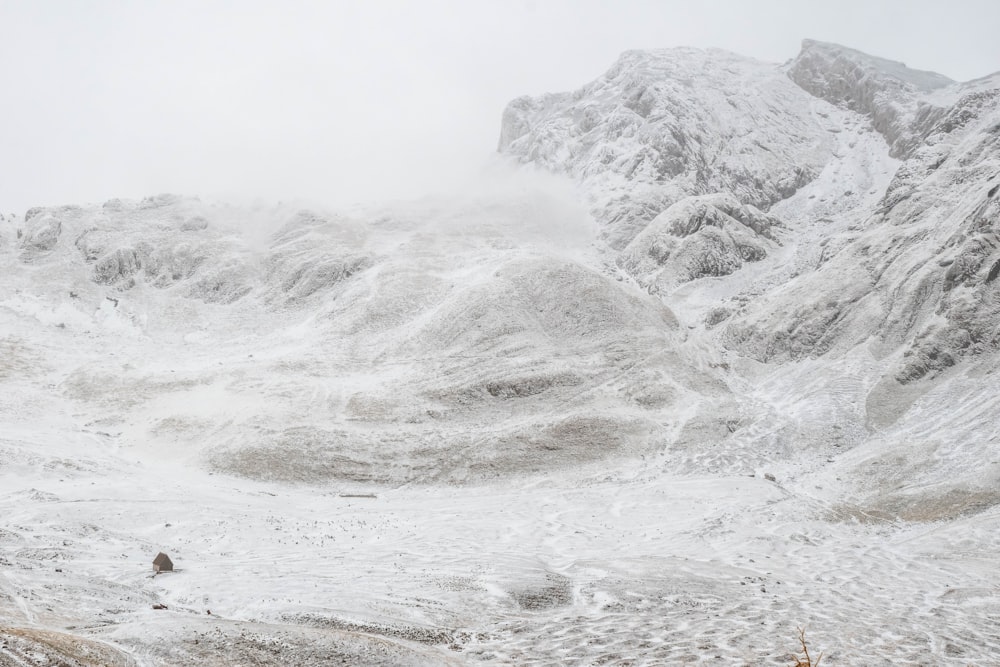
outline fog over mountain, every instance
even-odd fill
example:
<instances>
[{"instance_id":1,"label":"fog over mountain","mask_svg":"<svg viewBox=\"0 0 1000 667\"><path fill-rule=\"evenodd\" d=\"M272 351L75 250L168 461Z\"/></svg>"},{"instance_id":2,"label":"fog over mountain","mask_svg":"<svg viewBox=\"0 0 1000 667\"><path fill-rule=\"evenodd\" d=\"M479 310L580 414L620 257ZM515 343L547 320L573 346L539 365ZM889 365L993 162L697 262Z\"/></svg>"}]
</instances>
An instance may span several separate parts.
<instances>
[{"instance_id":1,"label":"fog over mountain","mask_svg":"<svg viewBox=\"0 0 1000 667\"><path fill-rule=\"evenodd\" d=\"M1000 267L1000 73L964 83L835 44L805 39L797 56L779 65L716 49L632 50L574 91L516 98L501 113L497 159L459 194L336 210L287 204L240 205L174 194L27 210L0 220L0 512L0 665L89 665L794 664L799 627L824 664L991 664L1000 653ZM177 570L153 575L150 562L162 550Z\"/></svg>"}]
</instances>

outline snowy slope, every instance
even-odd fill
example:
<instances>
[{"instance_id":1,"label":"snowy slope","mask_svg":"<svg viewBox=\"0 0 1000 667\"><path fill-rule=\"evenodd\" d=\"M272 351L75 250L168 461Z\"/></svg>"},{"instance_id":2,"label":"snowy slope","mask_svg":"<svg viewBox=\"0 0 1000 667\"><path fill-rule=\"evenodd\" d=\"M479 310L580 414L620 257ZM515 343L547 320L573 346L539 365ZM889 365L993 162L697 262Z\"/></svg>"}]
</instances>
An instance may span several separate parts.
<instances>
[{"instance_id":1,"label":"snowy slope","mask_svg":"<svg viewBox=\"0 0 1000 667\"><path fill-rule=\"evenodd\" d=\"M108 429L120 430L133 440L192 453L213 468L259 478L292 481L346 480L387 482L468 481L647 451L674 426L658 415L683 401L684 410L696 410L701 394L714 401L729 390L679 353L683 340L672 313L655 299L582 263L592 231L584 216L540 195L512 206L494 198L452 204L445 214L434 204L384 211L368 220L280 210L242 212L177 198L31 211L23 222L23 239L9 254L24 282L11 280L18 293L3 304L21 317L41 313L73 338L112 325L133 342L132 358L82 362L59 382L61 392ZM555 225L545 235L517 229L533 214L545 223L553 213L568 217L570 245ZM232 231L236 220L276 228L264 244L257 247ZM150 343L161 349L153 358L144 348Z\"/></svg>"}]
</instances>

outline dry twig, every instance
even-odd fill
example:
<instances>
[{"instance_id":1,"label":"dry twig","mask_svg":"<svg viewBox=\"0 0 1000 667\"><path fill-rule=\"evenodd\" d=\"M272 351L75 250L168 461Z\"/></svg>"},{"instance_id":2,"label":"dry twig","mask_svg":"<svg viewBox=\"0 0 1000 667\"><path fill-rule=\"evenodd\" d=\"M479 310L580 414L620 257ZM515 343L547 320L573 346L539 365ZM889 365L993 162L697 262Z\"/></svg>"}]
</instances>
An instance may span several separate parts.
<instances>
[{"instance_id":1,"label":"dry twig","mask_svg":"<svg viewBox=\"0 0 1000 667\"><path fill-rule=\"evenodd\" d=\"M796 662L792 667L818 667L823 656L822 653L813 661L809 653L805 638L805 628L798 628L799 632L799 638L802 650L803 656L795 658Z\"/></svg>"}]
</instances>

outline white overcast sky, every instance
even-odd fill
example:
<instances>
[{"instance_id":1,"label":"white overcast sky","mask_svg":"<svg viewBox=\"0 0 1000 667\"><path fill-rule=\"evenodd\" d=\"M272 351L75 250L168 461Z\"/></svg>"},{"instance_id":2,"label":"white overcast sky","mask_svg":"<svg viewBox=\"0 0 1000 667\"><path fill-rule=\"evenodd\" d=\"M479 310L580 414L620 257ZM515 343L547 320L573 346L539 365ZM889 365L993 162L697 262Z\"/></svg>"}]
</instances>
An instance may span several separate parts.
<instances>
[{"instance_id":1,"label":"white overcast sky","mask_svg":"<svg viewBox=\"0 0 1000 667\"><path fill-rule=\"evenodd\" d=\"M573 89L603 73L624 49L681 46L718 47L777 63L796 56L802 37L832 41L966 81L1000 69L1000 0L900 1L857 0L687 1L494 0L325 2L198 1L0 0L0 211L22 213L28 206L92 202L164 192L259 199L305 198L333 205L371 199L408 197L449 187L480 167L495 149L502 109L515 96Z\"/></svg>"}]
</instances>

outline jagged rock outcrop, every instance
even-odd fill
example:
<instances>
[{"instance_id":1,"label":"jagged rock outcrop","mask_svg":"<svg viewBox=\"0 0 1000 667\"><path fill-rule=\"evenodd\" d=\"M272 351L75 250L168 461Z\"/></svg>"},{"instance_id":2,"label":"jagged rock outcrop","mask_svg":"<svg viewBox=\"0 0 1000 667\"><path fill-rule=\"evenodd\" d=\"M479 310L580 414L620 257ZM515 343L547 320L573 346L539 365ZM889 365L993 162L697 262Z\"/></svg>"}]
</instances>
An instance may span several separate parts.
<instances>
[{"instance_id":1,"label":"jagged rock outcrop","mask_svg":"<svg viewBox=\"0 0 1000 667\"><path fill-rule=\"evenodd\" d=\"M133 276L141 270L143 265L143 253L133 248L119 248L98 260L94 267L94 281L103 285L116 285L130 287L134 285Z\"/></svg>"},{"instance_id":2,"label":"jagged rock outcrop","mask_svg":"<svg viewBox=\"0 0 1000 667\"><path fill-rule=\"evenodd\" d=\"M737 271L747 262L757 262L767 257L767 249L776 244L772 228L778 221L753 206L741 204L733 195L716 194L686 198L674 204L655 218L619 255L618 264L647 289L663 294L680 284L701 278L725 276Z\"/></svg>"},{"instance_id":3,"label":"jagged rock outcrop","mask_svg":"<svg viewBox=\"0 0 1000 667\"><path fill-rule=\"evenodd\" d=\"M238 258L233 258L227 261L213 263L212 267L206 267L192 283L187 292L187 296L212 304L231 304L243 298L252 292L256 284L256 277L252 265Z\"/></svg>"},{"instance_id":4,"label":"jagged rock outcrop","mask_svg":"<svg viewBox=\"0 0 1000 667\"><path fill-rule=\"evenodd\" d=\"M342 284L356 274L373 266L373 258L365 253L357 251L349 245L345 247L338 236L341 230L338 221L310 211L299 211L274 235L270 253L264 261L266 274L265 281L269 286L268 299L290 303L299 302L321 292L328 293Z\"/></svg>"},{"instance_id":5,"label":"jagged rock outcrop","mask_svg":"<svg viewBox=\"0 0 1000 667\"><path fill-rule=\"evenodd\" d=\"M25 223L21 241L21 246L27 256L37 253L51 251L56 245L62 232L62 222L56 213L39 210L32 210L30 216L26 215Z\"/></svg>"},{"instance_id":6,"label":"jagged rock outcrop","mask_svg":"<svg viewBox=\"0 0 1000 667\"><path fill-rule=\"evenodd\" d=\"M869 117L875 130L885 137L893 156L905 157L920 144L924 136L945 113L945 109L922 99L926 94L954 84L952 80L938 73L909 69L902 63L873 56L835 44L807 39L803 41L801 52L788 69L788 76L804 90L817 97L837 105L841 105Z\"/></svg>"}]
</instances>

